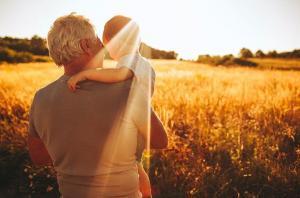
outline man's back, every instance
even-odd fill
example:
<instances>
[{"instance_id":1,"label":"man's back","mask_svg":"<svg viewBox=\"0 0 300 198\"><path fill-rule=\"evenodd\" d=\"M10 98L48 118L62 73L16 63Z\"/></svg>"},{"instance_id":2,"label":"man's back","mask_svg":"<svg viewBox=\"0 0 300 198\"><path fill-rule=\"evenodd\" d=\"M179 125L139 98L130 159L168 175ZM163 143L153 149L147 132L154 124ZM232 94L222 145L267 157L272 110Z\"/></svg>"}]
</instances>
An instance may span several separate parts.
<instances>
[{"instance_id":1,"label":"man's back","mask_svg":"<svg viewBox=\"0 0 300 198\"><path fill-rule=\"evenodd\" d=\"M107 159L103 160L103 156L112 155L106 152L108 150L103 147L108 144L114 144L114 142L108 140L113 130L119 127L121 119L123 116L130 90L131 81L113 84L104 84L88 81L81 84L81 88L73 93L69 91L66 85L67 76L62 76L58 80L38 91L34 99L32 111L30 132L39 136L44 143L53 161L54 166L58 173L71 175L86 176L97 175L105 173L112 168ZM135 163L134 159L129 158L117 168L123 171L132 167ZM134 155L133 147L128 155ZM133 133L131 140L136 141ZM123 150L125 156L127 152ZM122 134L122 131L117 132Z\"/></svg>"}]
</instances>

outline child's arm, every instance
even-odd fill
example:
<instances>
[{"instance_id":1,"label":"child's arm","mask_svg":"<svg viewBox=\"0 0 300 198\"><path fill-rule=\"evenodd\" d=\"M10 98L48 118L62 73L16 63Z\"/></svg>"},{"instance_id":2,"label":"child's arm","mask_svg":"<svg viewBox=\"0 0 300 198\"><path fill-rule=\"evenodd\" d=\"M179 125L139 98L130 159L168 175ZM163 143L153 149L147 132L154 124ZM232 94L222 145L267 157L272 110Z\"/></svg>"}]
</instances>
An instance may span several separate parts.
<instances>
[{"instance_id":1,"label":"child's arm","mask_svg":"<svg viewBox=\"0 0 300 198\"><path fill-rule=\"evenodd\" d=\"M128 68L124 67L119 67L121 68L117 68L93 69L85 70L78 73L72 76L68 81L68 87L73 91L80 87L76 83L86 80L92 80L100 82L109 83L121 82L130 78L133 76L133 72Z\"/></svg>"}]
</instances>

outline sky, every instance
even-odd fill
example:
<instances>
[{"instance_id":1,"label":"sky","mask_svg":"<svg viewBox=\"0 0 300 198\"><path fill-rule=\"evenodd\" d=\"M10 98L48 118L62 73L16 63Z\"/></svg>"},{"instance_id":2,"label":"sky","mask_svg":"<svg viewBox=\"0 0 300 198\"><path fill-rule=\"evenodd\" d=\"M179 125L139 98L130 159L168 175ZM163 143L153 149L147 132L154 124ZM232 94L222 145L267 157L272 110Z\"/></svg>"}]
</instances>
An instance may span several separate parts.
<instances>
[{"instance_id":1,"label":"sky","mask_svg":"<svg viewBox=\"0 0 300 198\"><path fill-rule=\"evenodd\" d=\"M175 50L181 58L192 59L201 54L221 55L228 54L232 54L237 55L241 48L246 47L254 51L261 49L264 51L274 50L281 51L286 51L300 48L300 0L47 0L0 0L0 36L27 37L38 35L46 38L49 29L56 18L74 12L83 15L89 18L95 26L100 38L102 33L104 23L113 16L119 14L125 15L133 18L140 26L143 41L152 47L165 50Z\"/></svg>"}]
</instances>

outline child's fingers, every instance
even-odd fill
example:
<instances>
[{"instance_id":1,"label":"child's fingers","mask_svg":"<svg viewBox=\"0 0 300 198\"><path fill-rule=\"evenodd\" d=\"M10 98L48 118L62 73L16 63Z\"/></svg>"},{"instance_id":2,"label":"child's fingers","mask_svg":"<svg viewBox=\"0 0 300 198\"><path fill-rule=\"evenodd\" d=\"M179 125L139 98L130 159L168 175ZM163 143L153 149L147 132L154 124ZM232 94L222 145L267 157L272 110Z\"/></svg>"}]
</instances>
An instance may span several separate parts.
<instances>
[{"instance_id":1,"label":"child's fingers","mask_svg":"<svg viewBox=\"0 0 300 198\"><path fill-rule=\"evenodd\" d=\"M71 90L73 90L73 88L72 84L68 84L68 88Z\"/></svg>"},{"instance_id":2,"label":"child's fingers","mask_svg":"<svg viewBox=\"0 0 300 198\"><path fill-rule=\"evenodd\" d=\"M68 83L68 88L72 91L74 92L76 89L74 84L70 83Z\"/></svg>"},{"instance_id":3,"label":"child's fingers","mask_svg":"<svg viewBox=\"0 0 300 198\"><path fill-rule=\"evenodd\" d=\"M75 90L76 92L77 87L78 86L74 83L72 86L74 92Z\"/></svg>"},{"instance_id":4,"label":"child's fingers","mask_svg":"<svg viewBox=\"0 0 300 198\"><path fill-rule=\"evenodd\" d=\"M70 89L72 89L70 90L74 92L75 90L81 88L79 87L81 86L77 85L77 81L74 79L70 78L67 83L69 88Z\"/></svg>"},{"instance_id":5,"label":"child's fingers","mask_svg":"<svg viewBox=\"0 0 300 198\"><path fill-rule=\"evenodd\" d=\"M74 91L74 87L72 86L70 86L70 89L73 93Z\"/></svg>"},{"instance_id":6,"label":"child's fingers","mask_svg":"<svg viewBox=\"0 0 300 198\"><path fill-rule=\"evenodd\" d=\"M68 83L68 87L71 91L73 89L71 84Z\"/></svg>"}]
</instances>

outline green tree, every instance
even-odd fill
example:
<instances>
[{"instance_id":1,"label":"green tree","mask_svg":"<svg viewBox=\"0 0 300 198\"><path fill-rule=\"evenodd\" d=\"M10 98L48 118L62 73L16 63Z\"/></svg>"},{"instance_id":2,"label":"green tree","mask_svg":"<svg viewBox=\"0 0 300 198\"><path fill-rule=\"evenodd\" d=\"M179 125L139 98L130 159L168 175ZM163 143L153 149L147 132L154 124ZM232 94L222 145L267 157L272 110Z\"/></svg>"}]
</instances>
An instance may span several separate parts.
<instances>
[{"instance_id":1,"label":"green tree","mask_svg":"<svg viewBox=\"0 0 300 198\"><path fill-rule=\"evenodd\" d=\"M275 50L268 52L267 56L271 58L275 58L278 57L278 54L276 50Z\"/></svg>"},{"instance_id":2,"label":"green tree","mask_svg":"<svg viewBox=\"0 0 300 198\"><path fill-rule=\"evenodd\" d=\"M252 58L253 57L253 53L248 49L246 48L242 48L240 51L239 56L242 58Z\"/></svg>"},{"instance_id":3,"label":"green tree","mask_svg":"<svg viewBox=\"0 0 300 198\"><path fill-rule=\"evenodd\" d=\"M33 54L40 55L48 55L48 51L46 45L46 41L42 38L36 35L35 35L31 38L30 43L30 50Z\"/></svg>"},{"instance_id":4,"label":"green tree","mask_svg":"<svg viewBox=\"0 0 300 198\"><path fill-rule=\"evenodd\" d=\"M261 58L265 57L265 55L262 50L258 50L255 54L256 59L257 58Z\"/></svg>"},{"instance_id":5,"label":"green tree","mask_svg":"<svg viewBox=\"0 0 300 198\"><path fill-rule=\"evenodd\" d=\"M10 62L14 62L14 58L16 53L15 51L8 48L4 48L0 47L0 61Z\"/></svg>"}]
</instances>

